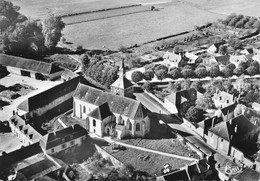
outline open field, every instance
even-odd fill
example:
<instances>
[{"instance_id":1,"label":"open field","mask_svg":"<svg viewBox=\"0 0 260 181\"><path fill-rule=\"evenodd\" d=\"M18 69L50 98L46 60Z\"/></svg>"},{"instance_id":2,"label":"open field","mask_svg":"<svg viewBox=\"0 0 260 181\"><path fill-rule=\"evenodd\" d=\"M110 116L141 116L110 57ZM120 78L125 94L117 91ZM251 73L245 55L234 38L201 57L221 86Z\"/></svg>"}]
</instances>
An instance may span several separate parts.
<instances>
[{"instance_id":1,"label":"open field","mask_svg":"<svg viewBox=\"0 0 260 181\"><path fill-rule=\"evenodd\" d=\"M155 175L153 174L161 175L161 170L165 164L169 163L172 167L172 169L178 169L182 167L191 163L191 161L181 160L183 159L177 159L153 153L149 153L147 152L129 148L123 151L116 151L112 150L111 146L107 146L102 148L104 149L124 164L129 164L133 165L136 170L145 172L149 174L150 175Z\"/></svg>"},{"instance_id":2,"label":"open field","mask_svg":"<svg viewBox=\"0 0 260 181\"><path fill-rule=\"evenodd\" d=\"M214 21L224 16L217 14L208 12L188 5L168 3L160 5L161 9L158 11L148 11L141 13L133 14L106 19L104 19L66 26L63 32L67 41L72 42L76 45L81 45L85 48L92 49L100 49L104 46L110 49L114 50L118 49L120 45L129 46L136 44L140 44L166 36L192 30L195 25L201 25L209 21ZM124 9L120 9L116 11L124 12Z\"/></svg>"}]
</instances>

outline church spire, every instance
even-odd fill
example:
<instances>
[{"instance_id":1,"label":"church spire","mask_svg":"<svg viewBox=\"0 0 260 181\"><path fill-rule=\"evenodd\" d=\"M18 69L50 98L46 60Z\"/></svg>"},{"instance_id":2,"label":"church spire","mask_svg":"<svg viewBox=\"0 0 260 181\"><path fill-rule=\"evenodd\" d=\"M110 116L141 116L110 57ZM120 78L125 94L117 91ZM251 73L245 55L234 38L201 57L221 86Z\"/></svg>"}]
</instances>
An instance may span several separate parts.
<instances>
[{"instance_id":1,"label":"church spire","mask_svg":"<svg viewBox=\"0 0 260 181\"><path fill-rule=\"evenodd\" d=\"M122 78L125 76L125 71L126 73L124 63L124 59L122 58L121 62L121 66L119 72L119 77Z\"/></svg>"}]
</instances>

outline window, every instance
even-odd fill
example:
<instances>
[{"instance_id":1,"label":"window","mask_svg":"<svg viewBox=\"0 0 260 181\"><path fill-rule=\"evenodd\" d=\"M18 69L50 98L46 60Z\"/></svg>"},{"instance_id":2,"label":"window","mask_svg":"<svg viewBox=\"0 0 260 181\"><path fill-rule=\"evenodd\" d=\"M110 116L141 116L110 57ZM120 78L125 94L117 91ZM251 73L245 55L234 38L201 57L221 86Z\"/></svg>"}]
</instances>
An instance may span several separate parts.
<instances>
[{"instance_id":1,"label":"window","mask_svg":"<svg viewBox=\"0 0 260 181\"><path fill-rule=\"evenodd\" d=\"M75 144L74 140L70 142L70 145L73 146Z\"/></svg>"},{"instance_id":2,"label":"window","mask_svg":"<svg viewBox=\"0 0 260 181\"><path fill-rule=\"evenodd\" d=\"M64 149L68 146L66 144L62 144L62 149Z\"/></svg>"},{"instance_id":3,"label":"window","mask_svg":"<svg viewBox=\"0 0 260 181\"><path fill-rule=\"evenodd\" d=\"M129 124L128 129L131 130L132 130L132 125L130 121Z\"/></svg>"},{"instance_id":4,"label":"window","mask_svg":"<svg viewBox=\"0 0 260 181\"><path fill-rule=\"evenodd\" d=\"M93 119L93 124L94 128L96 125L96 121L97 120Z\"/></svg>"},{"instance_id":5,"label":"window","mask_svg":"<svg viewBox=\"0 0 260 181\"><path fill-rule=\"evenodd\" d=\"M86 108L87 107L83 106L83 113L86 113Z\"/></svg>"},{"instance_id":6,"label":"window","mask_svg":"<svg viewBox=\"0 0 260 181\"><path fill-rule=\"evenodd\" d=\"M222 97L220 95L219 100L222 100Z\"/></svg>"},{"instance_id":7,"label":"window","mask_svg":"<svg viewBox=\"0 0 260 181\"><path fill-rule=\"evenodd\" d=\"M51 150L51 153L55 153L53 152L55 151L53 147Z\"/></svg>"},{"instance_id":8,"label":"window","mask_svg":"<svg viewBox=\"0 0 260 181\"><path fill-rule=\"evenodd\" d=\"M227 104L229 103L229 100L226 100Z\"/></svg>"},{"instance_id":9,"label":"window","mask_svg":"<svg viewBox=\"0 0 260 181\"><path fill-rule=\"evenodd\" d=\"M138 122L136 125L136 131L140 131L140 124Z\"/></svg>"}]
</instances>

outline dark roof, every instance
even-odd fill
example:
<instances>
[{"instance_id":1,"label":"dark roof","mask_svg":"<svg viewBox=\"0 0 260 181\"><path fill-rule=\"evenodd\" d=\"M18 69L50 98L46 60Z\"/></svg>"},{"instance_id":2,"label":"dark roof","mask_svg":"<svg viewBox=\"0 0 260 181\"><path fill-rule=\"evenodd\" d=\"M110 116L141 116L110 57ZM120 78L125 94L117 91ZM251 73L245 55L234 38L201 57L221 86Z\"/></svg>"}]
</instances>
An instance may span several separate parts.
<instances>
[{"instance_id":1,"label":"dark roof","mask_svg":"<svg viewBox=\"0 0 260 181\"><path fill-rule=\"evenodd\" d=\"M31 71L44 74L44 75L48 75L52 73L54 69L53 68L51 63L47 63L30 59L23 58L14 56L12 56L4 54L0 54L0 64L4 66L8 66L13 67L20 68L22 69Z\"/></svg>"},{"instance_id":2,"label":"dark roof","mask_svg":"<svg viewBox=\"0 0 260 181\"><path fill-rule=\"evenodd\" d=\"M105 92L101 90L83 84L79 84L74 94L74 98L78 99L85 102L98 106L99 106L107 102L112 113L116 113L134 119L138 118L142 118L142 119L146 117L146 112L141 102L125 97L118 96L111 93Z\"/></svg>"},{"instance_id":3,"label":"dark roof","mask_svg":"<svg viewBox=\"0 0 260 181\"><path fill-rule=\"evenodd\" d=\"M132 86L133 86L133 85L130 80L128 80L124 75L123 77L119 77L111 86L111 87L115 87L123 89L126 89Z\"/></svg>"},{"instance_id":4,"label":"dark roof","mask_svg":"<svg viewBox=\"0 0 260 181\"><path fill-rule=\"evenodd\" d=\"M79 75L75 73L68 69L66 69L61 75L61 77L67 80L74 78L79 76Z\"/></svg>"},{"instance_id":5,"label":"dark roof","mask_svg":"<svg viewBox=\"0 0 260 181\"><path fill-rule=\"evenodd\" d=\"M47 134L41 138L40 143L43 149L47 150L54 147L62 144L65 142L69 142L70 141L78 138L83 136L87 134L87 132L84 128L77 124L74 125L57 131L56 132L52 132ZM63 140L64 138L64 141Z\"/></svg>"},{"instance_id":6,"label":"dark roof","mask_svg":"<svg viewBox=\"0 0 260 181\"><path fill-rule=\"evenodd\" d=\"M221 64L226 65L230 63L229 58L230 60L230 56L224 55L222 56L215 57L216 61Z\"/></svg>"},{"instance_id":7,"label":"dark roof","mask_svg":"<svg viewBox=\"0 0 260 181\"><path fill-rule=\"evenodd\" d=\"M232 104L221 109L221 112L224 114L222 115L227 115L229 113L233 112L235 109L237 105L235 102L234 104Z\"/></svg>"},{"instance_id":8,"label":"dark roof","mask_svg":"<svg viewBox=\"0 0 260 181\"><path fill-rule=\"evenodd\" d=\"M252 181L259 181L260 177L260 173L259 173L256 171L250 168L247 168L240 173L233 177L237 180L240 181L247 181L245 180Z\"/></svg>"},{"instance_id":9,"label":"dark roof","mask_svg":"<svg viewBox=\"0 0 260 181\"><path fill-rule=\"evenodd\" d=\"M19 149L1 156L0 159L0 170L2 170L6 168L23 160L35 155L43 152L39 143L39 142L33 144Z\"/></svg>"},{"instance_id":10,"label":"dark roof","mask_svg":"<svg viewBox=\"0 0 260 181\"><path fill-rule=\"evenodd\" d=\"M180 180L178 181L183 180L190 180L190 178L186 170L187 169L183 169L181 170L180 170L167 174L163 176L165 181L169 181Z\"/></svg>"},{"instance_id":11,"label":"dark roof","mask_svg":"<svg viewBox=\"0 0 260 181\"><path fill-rule=\"evenodd\" d=\"M230 140L231 135L233 136L232 141L232 142L235 146L237 145L245 139L248 138L249 134L251 134L251 132L257 129L257 126L256 126L249 121L244 115L240 115L234 118L229 121L219 123L218 125L213 128L210 129L211 132L228 141Z\"/></svg>"},{"instance_id":12,"label":"dark roof","mask_svg":"<svg viewBox=\"0 0 260 181\"><path fill-rule=\"evenodd\" d=\"M109 116L113 115L110 110L109 107L108 103L107 102L103 104L94 109L93 111L88 114L88 116L95 118L99 120L103 120Z\"/></svg>"}]
</instances>

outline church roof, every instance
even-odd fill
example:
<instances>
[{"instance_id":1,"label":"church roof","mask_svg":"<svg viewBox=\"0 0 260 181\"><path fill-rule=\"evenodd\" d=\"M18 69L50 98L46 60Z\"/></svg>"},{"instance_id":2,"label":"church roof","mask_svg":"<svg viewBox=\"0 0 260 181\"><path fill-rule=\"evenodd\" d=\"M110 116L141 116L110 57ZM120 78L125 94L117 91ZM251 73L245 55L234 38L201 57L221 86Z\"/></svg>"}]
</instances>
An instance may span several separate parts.
<instances>
[{"instance_id":1,"label":"church roof","mask_svg":"<svg viewBox=\"0 0 260 181\"><path fill-rule=\"evenodd\" d=\"M130 82L132 81L129 81L124 75L123 77L119 77L111 86L111 87L115 87L123 89L129 88L130 87L134 85Z\"/></svg>"},{"instance_id":2,"label":"church roof","mask_svg":"<svg viewBox=\"0 0 260 181\"><path fill-rule=\"evenodd\" d=\"M146 113L144 108L141 102L125 97L118 96L111 93L102 91L93 87L85 85L80 83L77 88L74 94L74 98L78 99L85 102L98 106L99 106L107 102L112 113L123 115L132 119L140 118L144 118L146 117Z\"/></svg>"},{"instance_id":3,"label":"church roof","mask_svg":"<svg viewBox=\"0 0 260 181\"><path fill-rule=\"evenodd\" d=\"M112 114L109 107L108 103L107 102L99 106L87 115L94 118L95 118L99 120L103 120L108 117L112 115Z\"/></svg>"}]
</instances>

